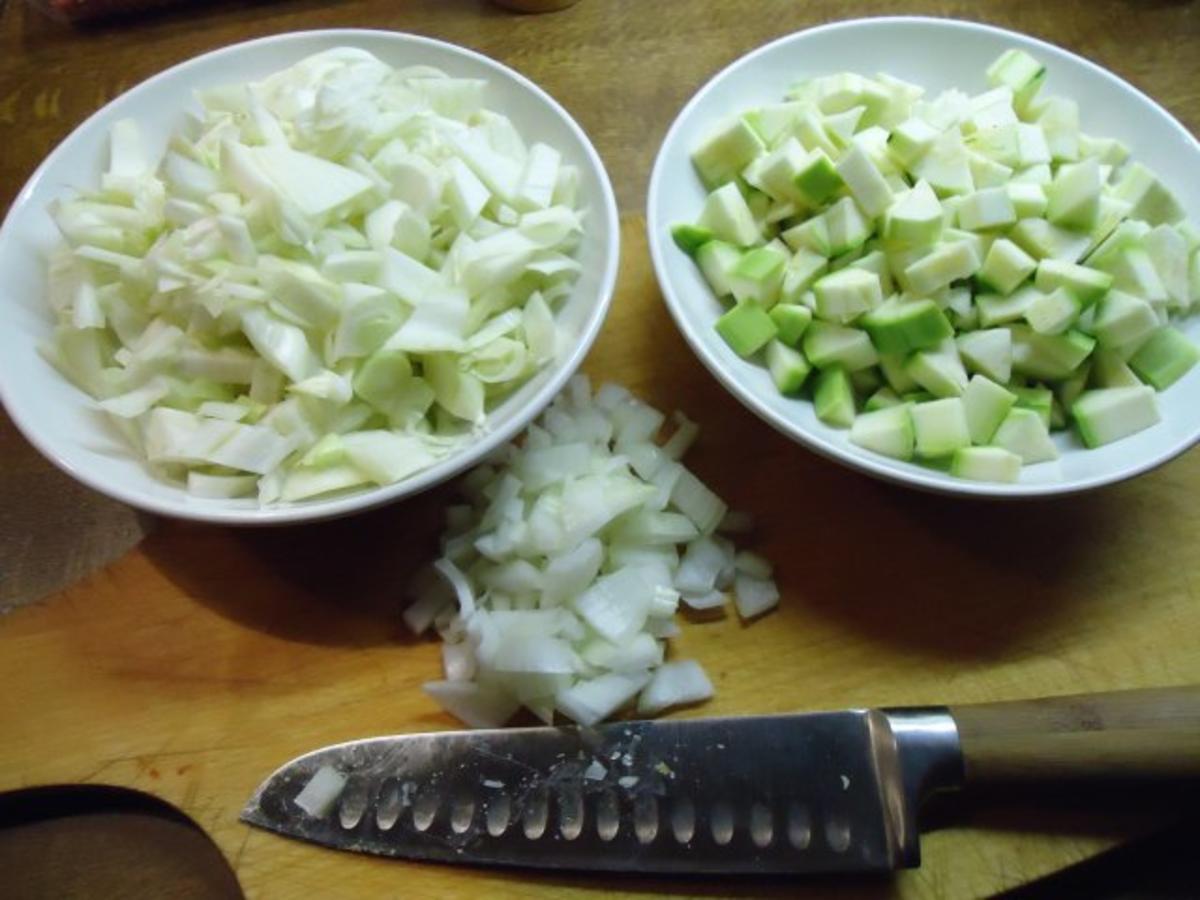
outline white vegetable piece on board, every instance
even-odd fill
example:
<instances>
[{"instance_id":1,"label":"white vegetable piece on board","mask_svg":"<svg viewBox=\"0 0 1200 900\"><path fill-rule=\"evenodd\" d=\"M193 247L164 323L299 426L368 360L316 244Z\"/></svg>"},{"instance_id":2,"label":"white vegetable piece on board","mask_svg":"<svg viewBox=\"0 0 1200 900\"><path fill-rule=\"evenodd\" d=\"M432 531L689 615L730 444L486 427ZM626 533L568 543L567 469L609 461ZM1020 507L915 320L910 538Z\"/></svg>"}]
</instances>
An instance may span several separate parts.
<instances>
[{"instance_id":1,"label":"white vegetable piece on board","mask_svg":"<svg viewBox=\"0 0 1200 900\"><path fill-rule=\"evenodd\" d=\"M586 379L577 375L518 444L509 445L463 480L467 503L449 508L442 557L415 580L404 621L418 634L434 626L444 641L443 664L447 681L427 691L444 710L470 725L500 725L521 706L549 725L557 715L587 726L615 715L640 693L639 711L650 712L711 697L712 685L695 662L668 663L666 641L680 632L675 616L681 602L694 611L711 612L727 605L731 587L746 595L735 598L744 617L759 615L779 600L767 560L738 550L726 537L710 533L728 518L723 501L676 460L697 437L697 426L677 414L678 439L661 446L654 441L666 417L617 386L606 385L594 396ZM501 320L492 325L497 334L506 333L513 323Z\"/></svg>"}]
</instances>

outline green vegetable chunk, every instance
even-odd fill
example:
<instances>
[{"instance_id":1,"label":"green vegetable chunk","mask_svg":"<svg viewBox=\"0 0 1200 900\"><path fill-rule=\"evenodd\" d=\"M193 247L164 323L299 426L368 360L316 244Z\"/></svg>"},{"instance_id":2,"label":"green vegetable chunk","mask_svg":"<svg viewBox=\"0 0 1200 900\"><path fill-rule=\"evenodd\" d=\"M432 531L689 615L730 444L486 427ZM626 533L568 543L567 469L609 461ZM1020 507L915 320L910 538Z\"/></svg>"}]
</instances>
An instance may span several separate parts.
<instances>
[{"instance_id":1,"label":"green vegetable chunk","mask_svg":"<svg viewBox=\"0 0 1200 900\"><path fill-rule=\"evenodd\" d=\"M817 417L828 425L841 428L849 428L854 421L855 411L853 390L848 375L839 365L819 371L814 390L814 406Z\"/></svg>"},{"instance_id":2,"label":"green vegetable chunk","mask_svg":"<svg viewBox=\"0 0 1200 900\"><path fill-rule=\"evenodd\" d=\"M950 472L957 477L972 481L1009 483L1017 481L1023 461L1020 456L1008 450L998 447L969 447L956 450L951 461Z\"/></svg>"},{"instance_id":3,"label":"green vegetable chunk","mask_svg":"<svg viewBox=\"0 0 1200 900\"><path fill-rule=\"evenodd\" d=\"M772 340L767 344L766 357L767 367L778 390L784 395L799 393L812 368L802 354L779 340Z\"/></svg>"},{"instance_id":4,"label":"green vegetable chunk","mask_svg":"<svg viewBox=\"0 0 1200 900\"><path fill-rule=\"evenodd\" d=\"M915 435L915 451L917 456L927 459L934 459L946 456L961 448L971 446L970 433L963 401L958 397L913 404L910 409Z\"/></svg>"},{"instance_id":5,"label":"green vegetable chunk","mask_svg":"<svg viewBox=\"0 0 1200 900\"><path fill-rule=\"evenodd\" d=\"M1082 393L1072 406L1072 415L1081 439L1086 446L1094 448L1144 430L1160 421L1154 390L1147 386L1135 386L1090 390Z\"/></svg>"},{"instance_id":6,"label":"green vegetable chunk","mask_svg":"<svg viewBox=\"0 0 1200 900\"><path fill-rule=\"evenodd\" d=\"M1129 360L1130 367L1142 380L1161 392L1181 378L1200 360L1200 353L1195 344L1175 328L1165 327L1153 334Z\"/></svg>"},{"instance_id":7,"label":"green vegetable chunk","mask_svg":"<svg viewBox=\"0 0 1200 900\"><path fill-rule=\"evenodd\" d=\"M870 336L873 344L880 353L907 353L934 347L953 334L953 328L943 312L933 300L904 300L893 298L862 317L859 324Z\"/></svg>"},{"instance_id":8,"label":"green vegetable chunk","mask_svg":"<svg viewBox=\"0 0 1200 900\"><path fill-rule=\"evenodd\" d=\"M895 459L908 460L913 457L915 442L915 433L909 405L899 404L864 412L855 418L849 436L851 442L866 449Z\"/></svg>"},{"instance_id":9,"label":"green vegetable chunk","mask_svg":"<svg viewBox=\"0 0 1200 900\"><path fill-rule=\"evenodd\" d=\"M813 315L811 310L807 307L799 304L779 303L770 310L770 315L776 326L779 340L790 346L796 345L812 321Z\"/></svg>"},{"instance_id":10,"label":"green vegetable chunk","mask_svg":"<svg viewBox=\"0 0 1200 900\"><path fill-rule=\"evenodd\" d=\"M770 316L761 305L752 300L746 300L730 309L717 320L716 329L734 351L742 357L749 357L762 348L777 335L777 329Z\"/></svg>"}]
</instances>

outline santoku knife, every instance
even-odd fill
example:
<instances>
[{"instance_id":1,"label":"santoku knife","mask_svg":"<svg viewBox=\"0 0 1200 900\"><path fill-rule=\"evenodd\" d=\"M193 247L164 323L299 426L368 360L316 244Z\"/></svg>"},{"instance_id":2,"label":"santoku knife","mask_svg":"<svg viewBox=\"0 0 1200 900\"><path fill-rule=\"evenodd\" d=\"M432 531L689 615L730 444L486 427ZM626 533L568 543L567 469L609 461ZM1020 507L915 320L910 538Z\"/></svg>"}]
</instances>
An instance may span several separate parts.
<instances>
[{"instance_id":1,"label":"santoku knife","mask_svg":"<svg viewBox=\"0 0 1200 900\"><path fill-rule=\"evenodd\" d=\"M353 741L314 751L283 766L259 788L241 816L251 824L330 847L396 857L496 865L670 873L765 873L887 870L919 864L917 814L922 801L933 792L1032 779L1200 779L1200 687L1181 687L955 707L851 710L775 716L622 722L593 729L531 728L404 735ZM325 798L296 800L320 772L309 794L326 793Z\"/></svg>"}]
</instances>

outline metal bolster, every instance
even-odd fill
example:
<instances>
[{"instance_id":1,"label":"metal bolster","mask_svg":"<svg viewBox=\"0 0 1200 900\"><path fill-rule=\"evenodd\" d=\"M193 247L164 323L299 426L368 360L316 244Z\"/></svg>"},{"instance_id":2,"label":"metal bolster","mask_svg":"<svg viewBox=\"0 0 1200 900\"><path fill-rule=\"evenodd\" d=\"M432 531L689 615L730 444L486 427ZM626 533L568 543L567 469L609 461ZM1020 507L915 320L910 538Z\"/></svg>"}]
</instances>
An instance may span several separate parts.
<instances>
[{"instance_id":1,"label":"metal bolster","mask_svg":"<svg viewBox=\"0 0 1200 900\"><path fill-rule=\"evenodd\" d=\"M873 751L888 828L893 859L897 866L914 867L920 864L918 814L921 803L932 793L962 788L964 772L960 740L955 722L946 707L910 707L874 710L868 714Z\"/></svg>"}]
</instances>

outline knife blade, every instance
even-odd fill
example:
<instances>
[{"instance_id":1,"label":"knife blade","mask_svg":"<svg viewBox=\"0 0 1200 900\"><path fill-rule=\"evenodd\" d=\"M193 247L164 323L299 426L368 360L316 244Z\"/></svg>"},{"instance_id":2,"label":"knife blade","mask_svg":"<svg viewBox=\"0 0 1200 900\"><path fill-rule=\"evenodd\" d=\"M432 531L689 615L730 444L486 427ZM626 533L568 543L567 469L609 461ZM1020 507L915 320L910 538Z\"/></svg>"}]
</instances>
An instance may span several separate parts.
<instances>
[{"instance_id":1,"label":"knife blade","mask_svg":"<svg viewBox=\"0 0 1200 900\"><path fill-rule=\"evenodd\" d=\"M862 709L771 716L620 722L597 728L519 728L389 736L351 741L313 751L282 766L260 786L241 815L245 823L336 849L426 860L546 868L703 874L883 871L919 865L918 815L921 802L932 793L983 781L1087 777L1200 778L1200 688L1175 688L949 708ZM314 816L295 801L317 773L335 773L341 790L327 811Z\"/></svg>"}]
</instances>

